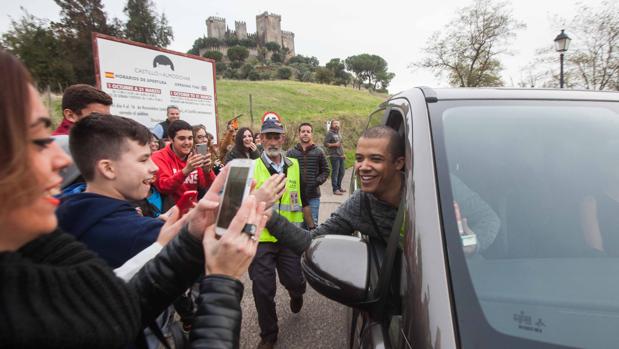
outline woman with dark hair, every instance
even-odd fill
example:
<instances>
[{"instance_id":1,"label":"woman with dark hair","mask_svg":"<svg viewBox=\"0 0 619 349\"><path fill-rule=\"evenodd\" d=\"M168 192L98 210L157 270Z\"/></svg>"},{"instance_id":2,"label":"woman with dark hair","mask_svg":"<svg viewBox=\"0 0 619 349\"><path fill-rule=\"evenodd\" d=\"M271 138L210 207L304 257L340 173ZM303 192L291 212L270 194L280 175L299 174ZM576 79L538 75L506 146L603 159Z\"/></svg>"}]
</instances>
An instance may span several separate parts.
<instances>
[{"instance_id":1,"label":"woman with dark hair","mask_svg":"<svg viewBox=\"0 0 619 349\"><path fill-rule=\"evenodd\" d=\"M244 128L240 128L236 135L234 148L226 154L224 162L226 164L233 159L239 158L243 158L256 159L260 157L260 154L256 145L254 142L253 132L248 127L242 127Z\"/></svg>"},{"instance_id":2,"label":"woman with dark hair","mask_svg":"<svg viewBox=\"0 0 619 349\"><path fill-rule=\"evenodd\" d=\"M18 348L124 348L134 341L143 328L196 280L199 274L207 272L201 284L201 296L191 343L193 348L238 347L241 315L240 303L243 287L238 279L245 273L256 250L257 240L240 231L246 224L253 224L259 233L265 224L264 203L257 203L253 194L243 203L226 234L217 241L214 229L214 214L225 177L220 176L202 201L180 221L175 214L163 228L178 233L155 258L149 261L127 283L117 277L108 265L71 236L58 230L55 211L60 201L53 196L59 193L62 180L59 172L72 162L51 136L51 121L25 67L13 56L0 49L0 146L3 150L0 155L0 234L0 346Z\"/></svg>"}]
</instances>

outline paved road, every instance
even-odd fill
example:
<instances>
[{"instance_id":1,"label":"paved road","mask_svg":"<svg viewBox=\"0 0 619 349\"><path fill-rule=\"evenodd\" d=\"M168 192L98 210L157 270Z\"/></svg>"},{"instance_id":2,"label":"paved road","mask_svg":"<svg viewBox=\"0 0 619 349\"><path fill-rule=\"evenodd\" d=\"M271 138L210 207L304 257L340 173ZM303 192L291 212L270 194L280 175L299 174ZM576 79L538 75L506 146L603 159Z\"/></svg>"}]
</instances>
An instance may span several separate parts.
<instances>
[{"instance_id":1,"label":"paved road","mask_svg":"<svg viewBox=\"0 0 619 349\"><path fill-rule=\"evenodd\" d=\"M308 284L308 290L304 297L304 306L300 313L294 315L289 308L289 296L284 287L278 284L276 300L279 323L279 336L276 348L284 349L311 348L345 348L346 318L346 307L330 300L317 293ZM243 310L243 319L241 331L241 348L246 349L255 348L260 340L257 315L251 290L251 281L246 274L242 280L245 286L245 291L241 306ZM345 200L349 193L343 196L336 196L331 193L330 179L320 188L322 192L319 221L323 221ZM348 189L350 179L351 169L346 172L343 182L343 188Z\"/></svg>"}]
</instances>

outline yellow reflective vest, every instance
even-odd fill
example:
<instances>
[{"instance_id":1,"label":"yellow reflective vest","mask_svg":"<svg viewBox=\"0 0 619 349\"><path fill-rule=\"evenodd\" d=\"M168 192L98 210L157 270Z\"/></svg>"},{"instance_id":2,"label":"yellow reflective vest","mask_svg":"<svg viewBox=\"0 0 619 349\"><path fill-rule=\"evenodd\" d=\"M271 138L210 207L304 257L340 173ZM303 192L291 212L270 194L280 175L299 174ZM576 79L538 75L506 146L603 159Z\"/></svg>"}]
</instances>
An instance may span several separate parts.
<instances>
[{"instance_id":1,"label":"yellow reflective vest","mask_svg":"<svg viewBox=\"0 0 619 349\"><path fill-rule=\"evenodd\" d=\"M286 189L280 200L274 203L273 209L293 224L300 226L303 221L303 216L301 203L300 184L300 174L298 161L293 158L287 158L282 155L282 161L286 161L287 166L286 179ZM267 156L263 154L264 155L255 160L254 178L256 181L256 189L258 189L271 175L262 157ZM277 239L265 228L261 233L259 242L277 242Z\"/></svg>"}]
</instances>

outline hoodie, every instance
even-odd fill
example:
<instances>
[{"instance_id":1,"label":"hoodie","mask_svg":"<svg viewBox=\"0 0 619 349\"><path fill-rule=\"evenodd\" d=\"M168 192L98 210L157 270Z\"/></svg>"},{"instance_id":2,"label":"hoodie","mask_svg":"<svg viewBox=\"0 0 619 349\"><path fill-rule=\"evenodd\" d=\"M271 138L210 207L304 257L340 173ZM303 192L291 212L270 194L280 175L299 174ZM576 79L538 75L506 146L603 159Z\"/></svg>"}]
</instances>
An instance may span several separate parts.
<instances>
[{"instance_id":1,"label":"hoodie","mask_svg":"<svg viewBox=\"0 0 619 349\"><path fill-rule=\"evenodd\" d=\"M208 189L216 177L212 169L206 174L201 167L197 169L185 176L181 170L186 166L186 159L182 159L177 156L172 149L172 144L153 153L152 160L159 167L154 185L160 193L171 197L175 204L185 191L189 190Z\"/></svg>"},{"instance_id":2,"label":"hoodie","mask_svg":"<svg viewBox=\"0 0 619 349\"><path fill-rule=\"evenodd\" d=\"M60 228L74 236L91 250L95 252L113 268L117 268L141 251L155 242L164 223L161 219L140 216L130 202L92 193L79 193L64 197L56 213L58 218Z\"/></svg>"}]
</instances>

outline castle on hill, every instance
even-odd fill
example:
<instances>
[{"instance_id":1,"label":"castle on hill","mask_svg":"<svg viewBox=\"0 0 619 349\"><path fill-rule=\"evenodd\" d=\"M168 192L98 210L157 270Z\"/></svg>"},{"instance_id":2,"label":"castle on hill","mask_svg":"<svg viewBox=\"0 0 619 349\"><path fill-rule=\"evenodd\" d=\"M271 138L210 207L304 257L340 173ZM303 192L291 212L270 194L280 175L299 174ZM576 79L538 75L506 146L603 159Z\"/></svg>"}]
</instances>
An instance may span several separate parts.
<instances>
[{"instance_id":1,"label":"castle on hill","mask_svg":"<svg viewBox=\"0 0 619 349\"><path fill-rule=\"evenodd\" d=\"M207 30L207 37L217 39L223 42L226 37L226 33L230 33L240 40L248 39L249 36L255 35L258 47L264 47L265 43L274 42L280 45L280 47L287 49L286 59L295 56L294 33L289 31L285 31L281 29L281 15L272 14L267 11L256 16L256 33L248 34L247 29L246 22L242 21L235 21L235 29L232 33L227 26L224 18L212 16L207 18L206 22ZM249 48L250 56L257 56L258 53L256 48ZM224 54L227 52L228 47L224 45L216 49ZM201 56L209 49L200 49Z\"/></svg>"}]
</instances>

